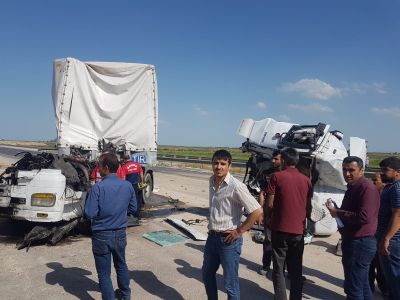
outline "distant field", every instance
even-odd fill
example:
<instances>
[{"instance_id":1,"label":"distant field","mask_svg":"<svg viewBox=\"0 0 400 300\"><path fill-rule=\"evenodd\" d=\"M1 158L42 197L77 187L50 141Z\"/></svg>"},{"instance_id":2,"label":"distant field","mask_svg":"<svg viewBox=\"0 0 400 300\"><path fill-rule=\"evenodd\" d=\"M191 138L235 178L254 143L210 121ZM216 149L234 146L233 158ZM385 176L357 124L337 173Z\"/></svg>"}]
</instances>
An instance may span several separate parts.
<instances>
[{"instance_id":1,"label":"distant field","mask_svg":"<svg viewBox=\"0 0 400 300\"><path fill-rule=\"evenodd\" d=\"M389 157L390 156L394 156L400 158L400 154L398 153L376 153L370 152L372 153L368 153L369 161L369 167L374 168L378 168L379 166L379 162L385 158Z\"/></svg>"},{"instance_id":2,"label":"distant field","mask_svg":"<svg viewBox=\"0 0 400 300\"><path fill-rule=\"evenodd\" d=\"M172 155L185 156L196 157L211 158L214 152L219 149L224 148L222 147L197 147L175 146L164 146L162 145L158 147L158 155ZM234 160L241 160L246 161L249 157L249 153L244 153L238 148L233 148L223 147L230 152Z\"/></svg>"},{"instance_id":3,"label":"distant field","mask_svg":"<svg viewBox=\"0 0 400 300\"><path fill-rule=\"evenodd\" d=\"M158 148L158 155L172 155L194 157L211 158L213 153L217 150L223 147L196 147L182 146L160 145ZM55 149L55 143L48 141L12 141L0 140L0 145L4 145L24 147L30 147L40 149ZM383 159L390 156L395 156L400 158L400 153L381 153L372 152L368 153L369 159L369 167L374 168L379 168L379 162ZM249 157L249 153L244 153L238 148L227 147L223 148L230 151L234 161L246 161Z\"/></svg>"},{"instance_id":4,"label":"distant field","mask_svg":"<svg viewBox=\"0 0 400 300\"><path fill-rule=\"evenodd\" d=\"M172 146L159 146L158 150L158 154L163 155L173 155L211 158L213 153L220 148L200 147L194 147ZM369 168L379 168L379 162L383 159L390 156L395 156L400 158L400 153L378 153L372 152L368 153L369 161ZM240 160L245 161L249 158L249 153L244 153L238 148L224 148L231 152L234 161Z\"/></svg>"}]
</instances>

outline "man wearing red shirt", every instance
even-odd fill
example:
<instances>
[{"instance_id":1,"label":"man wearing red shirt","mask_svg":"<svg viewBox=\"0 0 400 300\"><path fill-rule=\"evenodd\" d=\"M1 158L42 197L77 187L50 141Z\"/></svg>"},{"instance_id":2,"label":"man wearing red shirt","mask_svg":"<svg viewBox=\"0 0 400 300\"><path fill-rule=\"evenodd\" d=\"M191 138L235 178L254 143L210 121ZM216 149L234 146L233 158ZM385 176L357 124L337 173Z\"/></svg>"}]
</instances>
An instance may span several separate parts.
<instances>
[{"instance_id":1,"label":"man wearing red shirt","mask_svg":"<svg viewBox=\"0 0 400 300\"><path fill-rule=\"evenodd\" d=\"M91 180L93 185L98 182L102 180L102 177L101 177L98 165L92 170L90 177ZM125 173L121 166L119 166L117 171L116 173L119 178L123 180L125 180Z\"/></svg>"},{"instance_id":2,"label":"man wearing red shirt","mask_svg":"<svg viewBox=\"0 0 400 300\"><path fill-rule=\"evenodd\" d=\"M299 160L299 154L294 148L287 148L282 151L281 156L284 170L273 174L267 187L268 201L268 208L267 212L271 217L271 234L273 265L273 271L272 275L275 294L275 299L287 300L284 272L284 265L286 260L287 267L290 271L291 280L290 289L290 299L301 299L303 282L302 277L302 262L304 247L304 239L303 235L306 216L311 209L312 185L310 179L298 171L296 167Z\"/></svg>"},{"instance_id":3,"label":"man wearing red shirt","mask_svg":"<svg viewBox=\"0 0 400 300\"><path fill-rule=\"evenodd\" d=\"M128 155L126 155L123 159L124 165L123 163L122 170L125 176L125 179L131 183L135 191L138 207L137 211L137 215L138 217L143 203L142 195L143 194L139 193L139 189L138 184L141 183L143 184L144 180L143 170L140 164L136 162L129 160L132 158Z\"/></svg>"},{"instance_id":4,"label":"man wearing red shirt","mask_svg":"<svg viewBox=\"0 0 400 300\"><path fill-rule=\"evenodd\" d=\"M370 180L364 177L363 159L355 156L349 156L343 159L342 168L343 176L348 185L340 208L331 207L329 203L326 205L332 217L336 218L340 218L344 226L338 229L342 236L342 263L344 271L344 290L348 299L373 299L368 278L369 267L376 252L376 240L374 236L376 232L377 226L380 197L379 192Z\"/></svg>"}]
</instances>

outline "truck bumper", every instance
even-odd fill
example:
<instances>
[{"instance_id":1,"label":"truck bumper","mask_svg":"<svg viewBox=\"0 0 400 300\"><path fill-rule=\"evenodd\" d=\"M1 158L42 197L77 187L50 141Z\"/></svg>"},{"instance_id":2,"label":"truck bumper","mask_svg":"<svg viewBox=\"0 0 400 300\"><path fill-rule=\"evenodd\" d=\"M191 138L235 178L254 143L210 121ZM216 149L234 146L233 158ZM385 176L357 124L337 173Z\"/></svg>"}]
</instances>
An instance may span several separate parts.
<instances>
[{"instance_id":1,"label":"truck bumper","mask_svg":"<svg viewBox=\"0 0 400 300\"><path fill-rule=\"evenodd\" d=\"M62 220L62 212L56 212L36 210L26 210L10 206L12 207L5 208L8 210L4 212L9 218L19 220L35 222L57 222ZM0 215L1 213L4 208L0 211Z\"/></svg>"}]
</instances>

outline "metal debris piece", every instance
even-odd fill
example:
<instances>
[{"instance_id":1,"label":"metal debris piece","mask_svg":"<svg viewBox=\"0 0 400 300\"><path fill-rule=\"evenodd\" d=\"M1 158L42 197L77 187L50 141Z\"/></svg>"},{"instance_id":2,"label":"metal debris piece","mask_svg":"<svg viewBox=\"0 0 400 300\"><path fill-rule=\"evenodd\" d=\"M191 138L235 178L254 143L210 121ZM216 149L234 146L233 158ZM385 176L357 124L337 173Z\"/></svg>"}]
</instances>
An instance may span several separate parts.
<instances>
[{"instance_id":1,"label":"metal debris piece","mask_svg":"<svg viewBox=\"0 0 400 300\"><path fill-rule=\"evenodd\" d=\"M196 240L201 241L206 241L208 236L200 232L186 224L182 221L177 219L171 218L167 218L166 221L172 225L176 227L182 231L186 234L190 234L189 235Z\"/></svg>"}]
</instances>

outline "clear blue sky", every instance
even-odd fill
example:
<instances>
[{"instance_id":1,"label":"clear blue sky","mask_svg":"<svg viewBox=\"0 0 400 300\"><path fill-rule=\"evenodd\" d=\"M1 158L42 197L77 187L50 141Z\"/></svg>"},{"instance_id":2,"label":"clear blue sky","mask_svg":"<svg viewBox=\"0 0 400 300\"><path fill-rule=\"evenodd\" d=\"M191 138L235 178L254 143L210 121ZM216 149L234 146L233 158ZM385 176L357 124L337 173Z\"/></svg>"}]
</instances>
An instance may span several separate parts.
<instances>
[{"instance_id":1,"label":"clear blue sky","mask_svg":"<svg viewBox=\"0 0 400 300\"><path fill-rule=\"evenodd\" d=\"M118 61L155 64L157 72L159 87L159 144L195 146L240 146L243 139L235 133L242 118L251 118L258 120L268 117L283 121L306 124L325 122L344 133L346 146L351 135L367 138L370 151L400 151L400 1L340 1L284 1L189 0L95 1L86 0L54 1L27 1L5 0L0 3L0 93L2 124L0 139L50 140L56 137L55 124L51 97L52 63L55 58L74 57L84 61Z\"/></svg>"}]
</instances>

